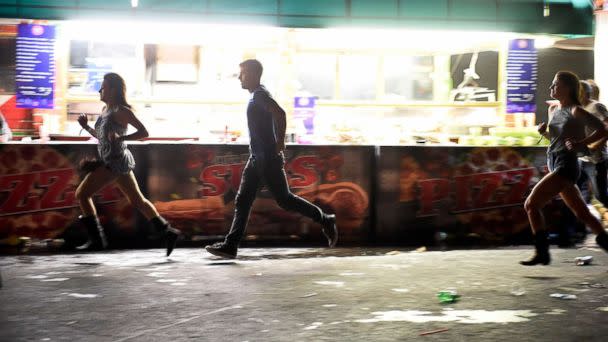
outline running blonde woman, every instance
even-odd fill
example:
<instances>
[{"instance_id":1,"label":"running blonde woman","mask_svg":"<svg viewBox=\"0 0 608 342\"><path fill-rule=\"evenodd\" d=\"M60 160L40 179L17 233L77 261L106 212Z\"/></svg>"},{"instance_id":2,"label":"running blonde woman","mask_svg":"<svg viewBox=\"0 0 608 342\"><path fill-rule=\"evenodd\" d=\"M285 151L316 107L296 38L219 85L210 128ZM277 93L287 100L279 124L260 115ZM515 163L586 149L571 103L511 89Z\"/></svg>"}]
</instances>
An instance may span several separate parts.
<instances>
[{"instance_id":1,"label":"running blonde woman","mask_svg":"<svg viewBox=\"0 0 608 342\"><path fill-rule=\"evenodd\" d=\"M580 220L596 234L596 242L608 252L608 237L600 221L592 215L586 205L576 184L581 172L577 157L578 153L588 151L587 146L599 141L608 136L608 132L602 122L584 109L581 104L581 87L579 79L575 74L565 71L560 71L555 76L550 88L550 96L559 101L558 105L550 109L550 119L547 132L547 124L541 123L538 128L538 132L550 140L547 155L548 165L550 172L541 179L535 186L525 202L525 206L534 236L536 252L532 258L519 263L526 266L541 265L548 265L550 261L549 246L544 218L541 210L553 197L559 194L566 204ZM586 127L591 133L586 135Z\"/></svg>"},{"instance_id":2,"label":"running blonde woman","mask_svg":"<svg viewBox=\"0 0 608 342\"><path fill-rule=\"evenodd\" d=\"M144 197L139 188L133 172L135 165L135 160L125 144L126 140L138 140L148 137L148 133L145 127L135 116L126 100L126 86L122 77L115 73L108 73L104 77L100 91L100 100L106 104L102 113L98 118L93 128L88 125L86 114L81 114L78 120L83 129L93 136L98 139L98 148L99 160L85 177L76 190L76 195L82 214L79 218L86 227L88 235L88 241L76 249L85 250L100 250L107 247L107 242L103 228L100 224L92 198L95 193L107 185L114 182L128 199L130 203L142 213L158 231L164 232L166 243L166 255L169 256L174 248L180 231L172 227L158 212L151 202ZM129 124L135 128L136 132L126 135Z\"/></svg>"}]
</instances>

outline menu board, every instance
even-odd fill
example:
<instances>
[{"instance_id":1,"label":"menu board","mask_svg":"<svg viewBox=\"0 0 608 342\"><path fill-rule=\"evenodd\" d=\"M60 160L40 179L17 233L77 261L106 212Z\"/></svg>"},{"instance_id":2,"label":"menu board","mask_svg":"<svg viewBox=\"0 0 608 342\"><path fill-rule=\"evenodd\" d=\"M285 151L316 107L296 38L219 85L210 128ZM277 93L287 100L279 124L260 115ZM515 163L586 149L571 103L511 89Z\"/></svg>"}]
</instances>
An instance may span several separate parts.
<instances>
[{"instance_id":1,"label":"menu board","mask_svg":"<svg viewBox=\"0 0 608 342\"><path fill-rule=\"evenodd\" d=\"M535 113L536 109L535 99L538 73L538 63L537 52L532 39L516 39L510 41L507 60L507 104L506 109L507 113Z\"/></svg>"},{"instance_id":2,"label":"menu board","mask_svg":"<svg viewBox=\"0 0 608 342\"><path fill-rule=\"evenodd\" d=\"M16 45L16 92L17 102L16 106L19 108L53 108L54 99L55 65L54 56L55 26L32 24L19 24Z\"/></svg>"}]
</instances>

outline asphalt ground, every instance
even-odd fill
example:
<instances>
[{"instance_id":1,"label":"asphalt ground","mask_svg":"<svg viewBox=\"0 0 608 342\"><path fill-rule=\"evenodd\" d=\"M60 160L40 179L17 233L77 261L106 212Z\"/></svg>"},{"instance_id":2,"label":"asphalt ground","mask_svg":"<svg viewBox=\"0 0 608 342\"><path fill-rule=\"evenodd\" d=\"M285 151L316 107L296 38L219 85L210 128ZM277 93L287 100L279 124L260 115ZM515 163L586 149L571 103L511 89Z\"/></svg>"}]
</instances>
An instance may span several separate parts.
<instances>
[{"instance_id":1,"label":"asphalt ground","mask_svg":"<svg viewBox=\"0 0 608 342\"><path fill-rule=\"evenodd\" d=\"M2 286L0 290L0 341L407 341L414 340L443 341L606 341L608 332L608 256L590 241L577 248L567 249L551 248L553 263L548 266L524 267L517 262L532 255L532 247L473 250L417 251L410 249L362 248L242 248L236 260L217 259L200 248L178 248L169 259L161 249L110 251L97 253L5 256L0 259ZM461 297L454 303L442 304L436 296L441 289L455 291ZM592 264L585 266L575 266L574 257L593 256ZM572 295L571 299L555 298L552 294Z\"/></svg>"}]
</instances>

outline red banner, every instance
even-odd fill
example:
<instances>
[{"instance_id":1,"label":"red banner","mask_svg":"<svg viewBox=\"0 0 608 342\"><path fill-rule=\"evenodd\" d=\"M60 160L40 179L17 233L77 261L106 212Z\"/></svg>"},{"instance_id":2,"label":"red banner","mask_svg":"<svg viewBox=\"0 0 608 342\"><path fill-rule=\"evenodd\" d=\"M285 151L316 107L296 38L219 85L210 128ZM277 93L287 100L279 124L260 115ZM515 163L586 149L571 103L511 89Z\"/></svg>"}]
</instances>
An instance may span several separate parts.
<instances>
[{"instance_id":1,"label":"red banner","mask_svg":"<svg viewBox=\"0 0 608 342\"><path fill-rule=\"evenodd\" d=\"M167 145L162 147L162 152L150 156L151 169L149 179L149 188L151 196L160 213L189 235L224 235L229 229L234 210L234 199L240 183L242 172L249 155L246 146ZM286 152L286 171L290 188L296 194L337 215L342 241L361 241L367 238L369 231L369 216L373 147L337 147L289 146ZM263 188L254 203L247 230L248 240L290 240L303 241L320 239L320 226L294 212L288 212L278 206L270 194ZM172 165L171 177L160 165Z\"/></svg>"},{"instance_id":2,"label":"red banner","mask_svg":"<svg viewBox=\"0 0 608 342\"><path fill-rule=\"evenodd\" d=\"M463 241L472 236L480 240L502 243L529 233L529 223L522 204L533 187L547 171L546 164L546 148L534 147L440 147L412 146L408 147L381 147L378 163L378 190L376 200L377 215L376 234L382 240L406 243L434 243L439 232L451 235L454 239ZM563 213L561 200L547 205L546 212L554 217L561 217Z\"/></svg>"}]
</instances>

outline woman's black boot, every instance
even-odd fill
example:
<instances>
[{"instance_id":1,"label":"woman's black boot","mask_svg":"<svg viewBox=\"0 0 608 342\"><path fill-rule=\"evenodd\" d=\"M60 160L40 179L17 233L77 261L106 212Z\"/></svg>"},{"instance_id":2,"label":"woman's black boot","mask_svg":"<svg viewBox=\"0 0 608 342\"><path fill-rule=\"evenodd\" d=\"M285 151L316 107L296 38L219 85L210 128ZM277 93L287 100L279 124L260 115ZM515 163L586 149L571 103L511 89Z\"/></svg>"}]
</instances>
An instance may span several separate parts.
<instances>
[{"instance_id":1,"label":"woman's black boot","mask_svg":"<svg viewBox=\"0 0 608 342\"><path fill-rule=\"evenodd\" d=\"M540 264L544 265L548 265L550 262L548 235L546 231L541 232L537 232L535 235L535 254L530 260L520 261L520 264L526 266L532 266Z\"/></svg>"},{"instance_id":2,"label":"woman's black boot","mask_svg":"<svg viewBox=\"0 0 608 342\"><path fill-rule=\"evenodd\" d=\"M601 247L607 252L608 252L608 235L606 232L602 232L596 236L596 243Z\"/></svg>"},{"instance_id":3,"label":"woman's black boot","mask_svg":"<svg viewBox=\"0 0 608 342\"><path fill-rule=\"evenodd\" d=\"M79 220L85 225L88 236L88 239L86 243L80 246L76 247L77 250L102 250L107 248L107 240L105 235L104 230L96 216L86 216L88 217L79 216Z\"/></svg>"},{"instance_id":4,"label":"woman's black boot","mask_svg":"<svg viewBox=\"0 0 608 342\"><path fill-rule=\"evenodd\" d=\"M177 229L172 227L163 217L158 216L150 220L151 224L153 225L156 230L162 232L164 236L166 247L166 256L170 255L175 247L178 238L181 233L181 231Z\"/></svg>"}]
</instances>

